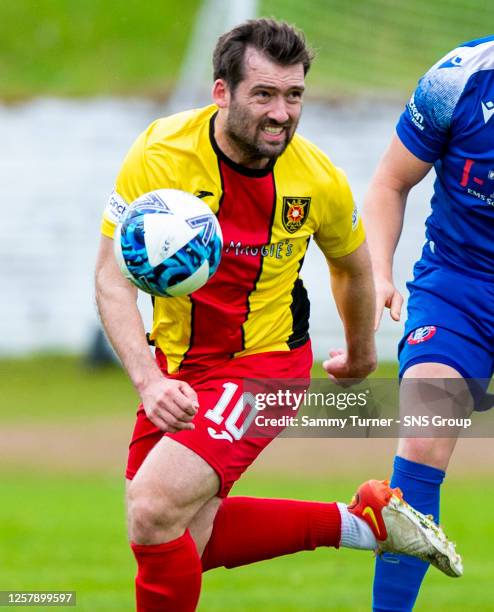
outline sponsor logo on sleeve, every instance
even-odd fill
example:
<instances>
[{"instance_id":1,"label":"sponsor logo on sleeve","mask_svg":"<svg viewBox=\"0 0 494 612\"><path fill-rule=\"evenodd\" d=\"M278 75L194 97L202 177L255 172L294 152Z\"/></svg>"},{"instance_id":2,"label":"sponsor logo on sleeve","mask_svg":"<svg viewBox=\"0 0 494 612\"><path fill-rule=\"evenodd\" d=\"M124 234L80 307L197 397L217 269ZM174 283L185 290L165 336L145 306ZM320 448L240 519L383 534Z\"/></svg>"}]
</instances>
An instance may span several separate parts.
<instances>
[{"instance_id":1,"label":"sponsor logo on sleeve","mask_svg":"<svg viewBox=\"0 0 494 612\"><path fill-rule=\"evenodd\" d=\"M354 205L354 208L352 214L352 231L354 231L357 229L359 221L359 213L356 205Z\"/></svg>"},{"instance_id":2,"label":"sponsor logo on sleeve","mask_svg":"<svg viewBox=\"0 0 494 612\"><path fill-rule=\"evenodd\" d=\"M129 206L122 196L114 190L111 194L104 212L105 218L114 223L119 223L123 218L128 209Z\"/></svg>"},{"instance_id":3,"label":"sponsor logo on sleeve","mask_svg":"<svg viewBox=\"0 0 494 612\"><path fill-rule=\"evenodd\" d=\"M407 107L412 121L415 126L422 131L424 130L424 124L423 126L424 119L423 115L419 111L415 103L414 95L412 95Z\"/></svg>"}]
</instances>

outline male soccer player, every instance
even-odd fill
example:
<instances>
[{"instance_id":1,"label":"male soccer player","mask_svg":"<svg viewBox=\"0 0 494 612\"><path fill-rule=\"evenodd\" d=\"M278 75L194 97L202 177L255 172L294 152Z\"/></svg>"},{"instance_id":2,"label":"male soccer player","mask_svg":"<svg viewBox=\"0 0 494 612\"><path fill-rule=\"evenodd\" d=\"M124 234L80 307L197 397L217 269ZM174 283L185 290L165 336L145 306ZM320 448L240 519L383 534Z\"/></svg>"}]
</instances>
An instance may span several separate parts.
<instances>
[{"instance_id":1,"label":"male soccer player","mask_svg":"<svg viewBox=\"0 0 494 612\"><path fill-rule=\"evenodd\" d=\"M493 373L494 296L494 36L462 44L437 62L420 81L397 125L396 134L376 171L366 198L364 213L376 284L377 306L376 327L386 305L395 321L399 319L403 299L393 284L392 267L393 255L401 232L408 191L426 176L433 164L437 175L431 204L432 211L426 222L426 241L421 258L415 265L413 281L409 283L408 318L399 348L400 376L406 379L456 379L457 386L464 389L471 405L463 408L481 407L479 392ZM391 483L401 488L407 500L416 508L439 519L439 490L456 441L455 432L451 428L448 437L400 439ZM385 557L377 560L374 588L374 610L411 611L428 564L409 558ZM402 385L401 401L405 414L424 401L419 382ZM434 399L445 411L454 409L451 385L436 384Z\"/></svg>"},{"instance_id":2,"label":"male soccer player","mask_svg":"<svg viewBox=\"0 0 494 612\"><path fill-rule=\"evenodd\" d=\"M141 611L166 610L177 612L194 610L199 597L202 572L218 566L232 567L319 546L392 549L433 559L446 573L459 573L459 559L440 531L408 506L384 483L373 481L362 486L352 505L238 497L226 498L233 484L269 442L270 437L255 437L242 430L242 385L245 378L308 379L312 362L308 331L309 303L299 272L311 235L326 255L330 266L333 292L345 327L347 350L334 352L324 366L333 378L363 378L374 369L376 360L373 333L374 299L371 270L362 227L346 179L316 147L295 133L301 110L305 76L312 58L301 34L286 24L262 19L244 23L220 37L214 55L213 105L155 121L136 141L125 160L104 217L97 269L97 301L104 326L142 400L131 445L127 465L129 533L138 568L136 583L137 608ZM156 346L156 361L151 356L135 302L136 292L120 274L111 249L114 226L127 205L145 192L164 187L181 189L201 196L219 218L225 240L220 268L208 284L190 296L155 300L152 338Z\"/></svg>"}]
</instances>

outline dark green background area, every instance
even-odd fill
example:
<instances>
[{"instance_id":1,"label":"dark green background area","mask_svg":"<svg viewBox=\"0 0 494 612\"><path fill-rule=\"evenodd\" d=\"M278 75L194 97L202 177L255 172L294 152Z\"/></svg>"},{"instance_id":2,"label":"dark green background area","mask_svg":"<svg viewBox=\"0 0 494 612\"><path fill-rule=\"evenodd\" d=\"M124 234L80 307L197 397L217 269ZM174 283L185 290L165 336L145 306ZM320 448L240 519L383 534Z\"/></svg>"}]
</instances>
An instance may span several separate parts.
<instances>
[{"instance_id":1,"label":"dark green background area","mask_svg":"<svg viewBox=\"0 0 494 612\"><path fill-rule=\"evenodd\" d=\"M157 0L114 2L106 0L19 0L0 3L0 99L13 100L43 95L68 96L121 95L165 97L170 92L178 75L200 4L200 0ZM357 2L342 0L308 0L302 4L294 0L260 0L258 6L259 15L282 18L301 27L319 55L310 76L310 93L327 98L364 93L384 97L409 91L420 74L437 59L460 42L494 33L494 2L486 0L410 0L406 2L391 0L364 0Z\"/></svg>"},{"instance_id":2,"label":"dark green background area","mask_svg":"<svg viewBox=\"0 0 494 612\"><path fill-rule=\"evenodd\" d=\"M142 96L168 93L176 79L200 2L196 0L182 0L175 2L155 0L115 2L107 0L17 0L0 3L1 50L0 55L0 98L11 99L42 95L80 96L109 94Z\"/></svg>"}]
</instances>

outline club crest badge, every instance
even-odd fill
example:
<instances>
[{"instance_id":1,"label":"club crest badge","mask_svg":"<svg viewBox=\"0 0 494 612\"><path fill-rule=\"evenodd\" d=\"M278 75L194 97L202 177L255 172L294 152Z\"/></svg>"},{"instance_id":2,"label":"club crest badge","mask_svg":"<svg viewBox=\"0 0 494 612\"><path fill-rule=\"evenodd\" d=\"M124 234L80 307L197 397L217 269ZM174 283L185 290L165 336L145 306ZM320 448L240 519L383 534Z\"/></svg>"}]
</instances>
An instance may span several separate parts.
<instances>
[{"instance_id":1,"label":"club crest badge","mask_svg":"<svg viewBox=\"0 0 494 612\"><path fill-rule=\"evenodd\" d=\"M284 197L283 199L282 222L285 229L292 234L294 233L303 226L307 219L310 207L311 198L309 197L302 198L298 197Z\"/></svg>"},{"instance_id":2,"label":"club crest badge","mask_svg":"<svg viewBox=\"0 0 494 612\"><path fill-rule=\"evenodd\" d=\"M415 345L429 340L435 335L437 330L435 326L425 326L418 328L409 334L407 341L409 345Z\"/></svg>"}]
</instances>

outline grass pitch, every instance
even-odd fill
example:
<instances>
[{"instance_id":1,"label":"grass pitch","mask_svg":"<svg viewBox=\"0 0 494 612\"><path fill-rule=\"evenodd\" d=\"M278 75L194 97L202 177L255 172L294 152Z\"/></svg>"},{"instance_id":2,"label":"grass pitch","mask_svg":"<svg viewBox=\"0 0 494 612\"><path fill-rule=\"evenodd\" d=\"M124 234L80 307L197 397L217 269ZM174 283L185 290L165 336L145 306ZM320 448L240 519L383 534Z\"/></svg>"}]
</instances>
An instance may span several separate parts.
<instances>
[{"instance_id":1,"label":"grass pitch","mask_svg":"<svg viewBox=\"0 0 494 612\"><path fill-rule=\"evenodd\" d=\"M79 475L54 475L34 472L30 474L10 473L2 477L2 503L0 507L0 542L1 589L77 590L77 610L88 612L104 612L110 610L133 611L132 577L135 572L135 565L126 541L124 525L123 482L117 478ZM369 610L373 562L371 553L345 550L319 549L231 570L217 569L204 575L200 612L250 612L254 610L276 612L352 611ZM492 611L492 557L490 547L494 534L491 512L494 496L481 481L452 479L445 485L443 518L449 532L460 544L465 563L465 576L461 579L451 579L432 569L427 576L416 610L455 611ZM358 479L338 477L336 472L334 478L299 480L287 477L247 477L235 488L235 493L249 495L348 500L358 484ZM471 505L475 499L475 518L466 514Z\"/></svg>"}]
</instances>

